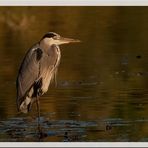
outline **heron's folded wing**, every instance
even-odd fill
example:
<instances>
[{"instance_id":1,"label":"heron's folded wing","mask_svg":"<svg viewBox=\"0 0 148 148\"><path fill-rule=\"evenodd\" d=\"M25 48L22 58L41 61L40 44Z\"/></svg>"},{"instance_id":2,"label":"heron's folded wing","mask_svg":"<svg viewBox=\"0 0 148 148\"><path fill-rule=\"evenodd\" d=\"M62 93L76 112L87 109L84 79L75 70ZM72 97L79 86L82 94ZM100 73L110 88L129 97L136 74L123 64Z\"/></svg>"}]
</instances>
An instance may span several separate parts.
<instances>
[{"instance_id":1,"label":"heron's folded wing","mask_svg":"<svg viewBox=\"0 0 148 148\"><path fill-rule=\"evenodd\" d=\"M17 101L18 101L22 98L24 97L27 92L31 87L38 77L39 71L39 58L41 57L42 51L40 48L35 47L31 49L27 52L27 53L21 65L17 79Z\"/></svg>"}]
</instances>

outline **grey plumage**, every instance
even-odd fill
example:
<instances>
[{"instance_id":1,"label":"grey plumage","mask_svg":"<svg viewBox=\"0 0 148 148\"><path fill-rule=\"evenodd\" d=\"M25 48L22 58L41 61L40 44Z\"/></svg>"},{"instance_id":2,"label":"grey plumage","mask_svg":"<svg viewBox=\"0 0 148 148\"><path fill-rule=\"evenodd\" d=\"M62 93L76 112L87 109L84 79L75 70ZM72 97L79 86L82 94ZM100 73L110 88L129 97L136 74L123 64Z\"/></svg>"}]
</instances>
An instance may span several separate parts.
<instances>
[{"instance_id":1,"label":"grey plumage","mask_svg":"<svg viewBox=\"0 0 148 148\"><path fill-rule=\"evenodd\" d=\"M21 68L20 68L18 77L17 82L18 93L17 94L17 100L18 110L22 103L26 98L28 95L28 98L36 97L37 95L39 96L46 92L48 90L44 90L46 89L45 87L43 91L41 85L37 85L39 81L43 81L42 78L44 77L46 80L44 80L45 83L47 81L47 77L48 78L50 79L48 81L50 85L50 81L54 75L54 72L56 72L56 69L60 59L57 61L58 58L57 57L58 55L56 49L57 51L57 47L53 47L48 50L51 52L42 52L42 55L39 55L38 51L42 51L42 48L41 50L38 43L37 45L30 49L23 61ZM21 111L25 113L28 112L29 108L26 107L30 104L28 103L32 103L34 102L30 100L25 106L25 103L22 109L21 107ZM34 87L35 87L35 83L38 88L36 88L38 92L35 92ZM40 60L39 57L39 56L41 56ZM55 66L56 64L56 68Z\"/></svg>"},{"instance_id":2,"label":"grey plumage","mask_svg":"<svg viewBox=\"0 0 148 148\"><path fill-rule=\"evenodd\" d=\"M42 39L30 49L28 51L25 56L20 68L19 71L17 79L17 106L18 110L24 113L26 113L30 110L32 105L36 98L46 93L51 82L51 81L56 75L59 63L60 63L61 55L60 48L59 50L59 45L62 44L73 42L80 42L77 40L60 37L61 36L57 34L52 32L48 32L48 33L44 35Z\"/></svg>"}]
</instances>

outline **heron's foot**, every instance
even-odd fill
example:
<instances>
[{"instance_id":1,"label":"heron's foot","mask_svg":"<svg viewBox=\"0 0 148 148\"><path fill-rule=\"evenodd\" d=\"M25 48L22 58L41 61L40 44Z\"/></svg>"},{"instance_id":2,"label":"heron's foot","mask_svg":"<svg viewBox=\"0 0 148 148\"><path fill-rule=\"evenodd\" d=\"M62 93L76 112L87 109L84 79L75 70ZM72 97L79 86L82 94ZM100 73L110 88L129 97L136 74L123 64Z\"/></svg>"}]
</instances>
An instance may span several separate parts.
<instances>
[{"instance_id":1,"label":"heron's foot","mask_svg":"<svg viewBox=\"0 0 148 148\"><path fill-rule=\"evenodd\" d=\"M42 139L48 136L47 133L43 132L44 131L40 128L42 127L38 127L38 138L41 139Z\"/></svg>"},{"instance_id":2,"label":"heron's foot","mask_svg":"<svg viewBox=\"0 0 148 148\"><path fill-rule=\"evenodd\" d=\"M39 123L38 128L38 134L42 133L42 129Z\"/></svg>"},{"instance_id":3,"label":"heron's foot","mask_svg":"<svg viewBox=\"0 0 148 148\"><path fill-rule=\"evenodd\" d=\"M42 139L48 136L47 134L48 133L40 132L38 136L40 140L41 139Z\"/></svg>"}]
</instances>

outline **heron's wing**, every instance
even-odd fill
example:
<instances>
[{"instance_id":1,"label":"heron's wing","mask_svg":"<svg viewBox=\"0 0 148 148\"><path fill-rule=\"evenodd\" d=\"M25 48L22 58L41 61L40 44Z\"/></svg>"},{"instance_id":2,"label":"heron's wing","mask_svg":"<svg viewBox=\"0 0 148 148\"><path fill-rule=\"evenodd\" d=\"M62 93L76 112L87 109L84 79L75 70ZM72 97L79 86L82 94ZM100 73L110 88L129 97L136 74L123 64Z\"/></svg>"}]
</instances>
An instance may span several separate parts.
<instances>
[{"instance_id":1,"label":"heron's wing","mask_svg":"<svg viewBox=\"0 0 148 148\"><path fill-rule=\"evenodd\" d=\"M38 77L39 73L39 59L41 58L42 50L38 47L40 46L36 45L28 51L23 61L19 70L19 73L17 79L17 101L19 101L24 97L27 92L31 87Z\"/></svg>"}]
</instances>

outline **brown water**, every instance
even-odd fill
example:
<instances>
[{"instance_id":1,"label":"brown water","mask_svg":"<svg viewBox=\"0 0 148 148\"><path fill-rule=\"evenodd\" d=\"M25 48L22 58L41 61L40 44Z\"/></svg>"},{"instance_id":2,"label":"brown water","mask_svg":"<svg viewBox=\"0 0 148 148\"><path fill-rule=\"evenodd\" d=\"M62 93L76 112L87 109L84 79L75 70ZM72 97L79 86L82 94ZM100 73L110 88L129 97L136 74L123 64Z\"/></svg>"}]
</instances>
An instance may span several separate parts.
<instances>
[{"instance_id":1,"label":"brown water","mask_svg":"<svg viewBox=\"0 0 148 148\"><path fill-rule=\"evenodd\" d=\"M148 141L148 50L148 7L0 7L0 141L85 141ZM41 108L41 123L44 134L40 140L37 136L37 121L35 104L30 114L25 115L18 114L16 108L16 92L15 83L18 71L21 61L25 54L27 49L31 47L36 42L48 31L54 31L65 37L80 39L83 42L79 44L61 45L62 58L58 74L58 83L56 88L53 84L45 95L40 98Z\"/></svg>"}]
</instances>

